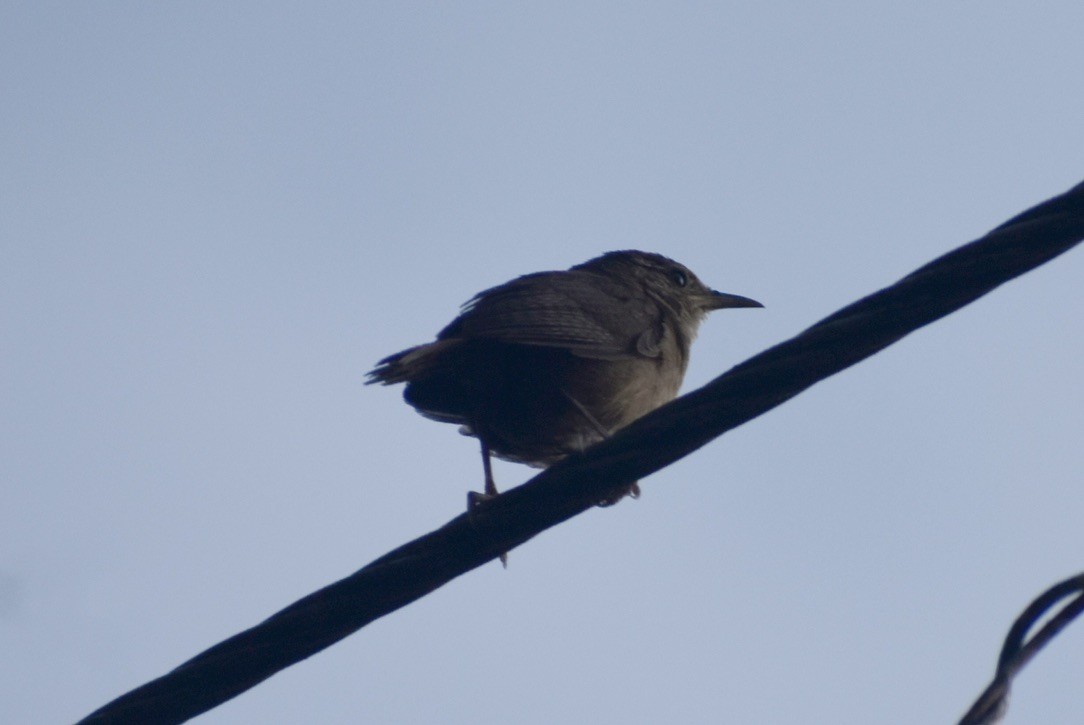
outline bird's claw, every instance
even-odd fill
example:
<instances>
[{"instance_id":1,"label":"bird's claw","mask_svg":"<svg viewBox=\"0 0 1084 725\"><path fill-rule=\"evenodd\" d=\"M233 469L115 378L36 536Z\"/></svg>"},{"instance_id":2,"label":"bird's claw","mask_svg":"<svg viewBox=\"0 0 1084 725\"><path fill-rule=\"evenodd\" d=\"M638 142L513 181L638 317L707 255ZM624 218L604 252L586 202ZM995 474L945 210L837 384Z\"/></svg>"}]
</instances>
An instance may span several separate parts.
<instances>
[{"instance_id":1,"label":"bird's claw","mask_svg":"<svg viewBox=\"0 0 1084 725\"><path fill-rule=\"evenodd\" d=\"M470 490L467 494L467 509L468 517L472 518L475 510L483 504L496 498L498 494L495 491L491 493L488 492L484 493ZM507 570L508 555L507 551L498 555L502 565Z\"/></svg>"},{"instance_id":2,"label":"bird's claw","mask_svg":"<svg viewBox=\"0 0 1084 725\"><path fill-rule=\"evenodd\" d=\"M497 494L493 493L485 493L474 491L469 491L467 494L467 509L469 513L482 504L495 498Z\"/></svg>"}]
</instances>

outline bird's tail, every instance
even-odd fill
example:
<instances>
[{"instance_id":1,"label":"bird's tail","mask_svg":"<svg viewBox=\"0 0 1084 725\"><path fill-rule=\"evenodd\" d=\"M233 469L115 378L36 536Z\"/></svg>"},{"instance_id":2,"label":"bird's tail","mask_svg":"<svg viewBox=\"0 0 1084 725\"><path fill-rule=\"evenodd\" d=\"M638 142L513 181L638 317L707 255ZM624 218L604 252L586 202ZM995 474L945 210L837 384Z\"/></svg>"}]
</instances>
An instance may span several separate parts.
<instances>
[{"instance_id":1,"label":"bird's tail","mask_svg":"<svg viewBox=\"0 0 1084 725\"><path fill-rule=\"evenodd\" d=\"M375 368L367 374L366 384L378 383L386 385L423 380L431 376L436 369L442 362L444 354L450 346L457 344L456 340L439 340L434 342L409 348L380 360Z\"/></svg>"}]
</instances>

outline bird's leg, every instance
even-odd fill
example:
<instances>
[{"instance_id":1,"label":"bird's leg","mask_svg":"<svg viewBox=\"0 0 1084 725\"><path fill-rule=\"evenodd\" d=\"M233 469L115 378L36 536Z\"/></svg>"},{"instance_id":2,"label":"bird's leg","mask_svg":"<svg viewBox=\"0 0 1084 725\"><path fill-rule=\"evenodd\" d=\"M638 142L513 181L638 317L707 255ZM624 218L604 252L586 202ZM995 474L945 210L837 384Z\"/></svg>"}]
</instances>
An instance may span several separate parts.
<instances>
[{"instance_id":1,"label":"bird's leg","mask_svg":"<svg viewBox=\"0 0 1084 725\"><path fill-rule=\"evenodd\" d=\"M468 499L468 510L472 509L476 506L485 501L495 497L499 494L493 477L491 459L491 452L488 445L485 441L481 441L481 449L485 481L483 494L476 491L469 491L467 495Z\"/></svg>"},{"instance_id":2,"label":"bird's leg","mask_svg":"<svg viewBox=\"0 0 1084 725\"><path fill-rule=\"evenodd\" d=\"M481 441L481 448L485 479L484 493L469 491L467 495L468 503L468 514L472 513L475 508L483 502L492 499L498 495L492 472L491 453L489 446L485 441ZM502 552L499 557L503 567L507 569L508 552Z\"/></svg>"},{"instance_id":3,"label":"bird's leg","mask_svg":"<svg viewBox=\"0 0 1084 725\"><path fill-rule=\"evenodd\" d=\"M590 412L587 408L568 392L562 389L561 393L582 415L593 428L599 433L602 438L607 438L613 433L603 426ZM603 507L612 505L616 503L622 498L627 495L634 499L639 497L641 492L637 481L633 481L626 489L598 503L598 505Z\"/></svg>"},{"instance_id":4,"label":"bird's leg","mask_svg":"<svg viewBox=\"0 0 1084 725\"><path fill-rule=\"evenodd\" d=\"M491 453L489 446L485 441L481 441L481 449L483 461L485 484L485 495L492 497L498 495L498 491L496 487L492 472Z\"/></svg>"}]
</instances>

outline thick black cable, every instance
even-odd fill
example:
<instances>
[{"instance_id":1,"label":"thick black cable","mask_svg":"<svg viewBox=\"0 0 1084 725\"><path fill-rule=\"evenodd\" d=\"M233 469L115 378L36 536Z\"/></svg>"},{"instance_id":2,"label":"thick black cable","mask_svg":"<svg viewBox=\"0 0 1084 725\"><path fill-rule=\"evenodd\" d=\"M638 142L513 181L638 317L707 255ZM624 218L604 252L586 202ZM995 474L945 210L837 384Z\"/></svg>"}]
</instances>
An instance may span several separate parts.
<instances>
[{"instance_id":1,"label":"thick black cable","mask_svg":"<svg viewBox=\"0 0 1084 725\"><path fill-rule=\"evenodd\" d=\"M789 340L755 356L706 385L649 414L603 442L548 469L525 484L481 505L470 515L458 516L442 527L387 554L352 575L299 600L263 622L208 649L172 671L121 696L85 718L82 723L177 723L209 710L365 626L526 541L542 531L584 511L619 488L663 468L730 429L756 417L821 381L1075 246L1084 236L1084 183L1017 216L980 239L948 253L891 286L850 305Z\"/></svg>"}]
</instances>

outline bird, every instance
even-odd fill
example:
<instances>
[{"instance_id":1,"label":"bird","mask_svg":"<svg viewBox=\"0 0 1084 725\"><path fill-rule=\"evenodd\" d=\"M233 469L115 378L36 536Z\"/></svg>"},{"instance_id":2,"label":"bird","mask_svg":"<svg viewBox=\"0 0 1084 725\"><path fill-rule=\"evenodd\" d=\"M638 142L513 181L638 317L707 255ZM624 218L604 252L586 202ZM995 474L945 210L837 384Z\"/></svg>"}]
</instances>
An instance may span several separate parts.
<instances>
[{"instance_id":1,"label":"bird","mask_svg":"<svg viewBox=\"0 0 1084 725\"><path fill-rule=\"evenodd\" d=\"M688 267L660 254L635 250L611 251L565 270L529 273L474 295L432 342L411 347L381 359L367 375L367 384L405 384L404 400L427 419L460 425L460 431L480 440L484 477L484 494L468 493L468 508L499 494L492 473L491 456L544 468L603 439L676 396L688 367L690 347L706 314L719 309L764 307L749 297L715 291L703 283ZM639 486L634 481L597 503L610 506L625 496L639 497Z\"/></svg>"}]
</instances>

